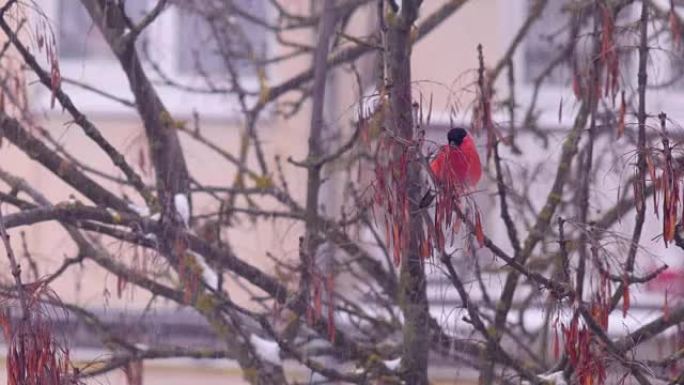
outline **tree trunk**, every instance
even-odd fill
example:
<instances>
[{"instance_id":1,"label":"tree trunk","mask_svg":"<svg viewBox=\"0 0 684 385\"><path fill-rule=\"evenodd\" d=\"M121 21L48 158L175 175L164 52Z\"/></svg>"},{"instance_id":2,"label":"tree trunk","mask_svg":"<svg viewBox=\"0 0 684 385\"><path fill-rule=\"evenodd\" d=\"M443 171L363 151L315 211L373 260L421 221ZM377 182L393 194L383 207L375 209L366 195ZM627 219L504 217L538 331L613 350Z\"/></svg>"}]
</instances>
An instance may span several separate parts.
<instances>
[{"instance_id":1,"label":"tree trunk","mask_svg":"<svg viewBox=\"0 0 684 385\"><path fill-rule=\"evenodd\" d=\"M422 223L420 219L409 215L407 224L409 238L401 257L401 264L399 302L404 317L403 336L403 354L401 362L401 370L405 383L419 385L428 384L427 372L429 348L428 327L429 315L426 291L426 282L423 262L420 255L420 235L422 231ZM404 0L401 8L396 15L392 9L387 10L387 51L388 88L390 99L390 126L396 136L405 140L408 145L400 144L396 146L394 156L400 156L402 151L412 151L414 155L418 154L419 149L415 148L411 90L411 29L421 2L417 0L412 1ZM409 213L417 212L421 195L421 180L420 165L415 156L409 158L406 183L409 205Z\"/></svg>"}]
</instances>

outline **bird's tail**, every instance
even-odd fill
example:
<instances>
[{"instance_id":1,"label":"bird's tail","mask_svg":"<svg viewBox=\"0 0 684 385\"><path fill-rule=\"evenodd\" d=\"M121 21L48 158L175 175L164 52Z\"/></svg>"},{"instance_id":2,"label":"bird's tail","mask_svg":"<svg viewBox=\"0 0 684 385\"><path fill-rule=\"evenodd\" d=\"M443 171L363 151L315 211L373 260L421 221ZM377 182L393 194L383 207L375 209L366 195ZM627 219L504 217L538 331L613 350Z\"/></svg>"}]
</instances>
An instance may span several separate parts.
<instances>
[{"instance_id":1,"label":"bird's tail","mask_svg":"<svg viewBox=\"0 0 684 385\"><path fill-rule=\"evenodd\" d=\"M433 190L431 189L433 188L428 188L428 189L422 198L419 205L419 208L422 209L430 206L434 200L436 195L435 195Z\"/></svg>"}]
</instances>

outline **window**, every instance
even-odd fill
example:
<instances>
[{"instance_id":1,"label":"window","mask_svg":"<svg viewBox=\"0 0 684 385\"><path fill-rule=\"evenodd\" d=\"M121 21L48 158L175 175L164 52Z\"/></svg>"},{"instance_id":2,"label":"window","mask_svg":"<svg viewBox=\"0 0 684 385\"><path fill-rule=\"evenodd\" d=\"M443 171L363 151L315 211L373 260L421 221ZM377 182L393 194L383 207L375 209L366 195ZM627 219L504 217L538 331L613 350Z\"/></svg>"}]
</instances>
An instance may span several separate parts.
<instances>
[{"instance_id":1,"label":"window","mask_svg":"<svg viewBox=\"0 0 684 385\"><path fill-rule=\"evenodd\" d=\"M240 17L229 17L232 13L228 7L239 6L241 11L260 19L266 15L265 0L239 0L230 5L200 1L176 1L149 26L138 41L138 49L147 73L156 86L161 97L173 115L189 115L196 109L203 115L219 117L229 115L230 96L208 91L219 88L230 89L230 72L228 66L240 76L242 86L248 88L257 84L254 60L266 54L266 33L265 29ZM118 97L133 99L126 77L99 30L93 22L81 2L76 0L43 0L42 4L56 35L62 78L105 90ZM84 112L95 113L130 113L131 109L67 81L63 83L64 89ZM127 15L135 24L156 4L156 0L129 0L124 2ZM184 90L171 86L168 79L181 86ZM47 91L39 96L46 101L49 97Z\"/></svg>"},{"instance_id":2,"label":"window","mask_svg":"<svg viewBox=\"0 0 684 385\"><path fill-rule=\"evenodd\" d=\"M80 1L72 0L60 0L58 6L58 15L57 19L58 29L58 45L60 58L68 59L101 58L115 60L104 38L98 28L92 21L87 11ZM140 20L145 11L145 0L139 1L129 1L125 3L126 14L135 22Z\"/></svg>"},{"instance_id":3,"label":"window","mask_svg":"<svg viewBox=\"0 0 684 385\"><path fill-rule=\"evenodd\" d=\"M589 65L594 47L593 37L594 21L592 13L583 13L575 11L576 3L560 1L549 1L541 16L531 27L528 36L525 40L523 57L524 67L524 81L531 84L541 74L547 70L551 64L561 56L570 43L571 32L573 23L579 23L579 29L577 37L574 41L575 59L580 72ZM632 57L633 51L628 48L632 43L629 39L629 33L625 30L633 20L635 13L633 7L627 6L619 11L615 25L614 37L616 42L621 72L628 71L632 68ZM545 81L547 85L569 86L574 76L570 58L565 60L549 73ZM528 0L528 6L532 7L534 0Z\"/></svg>"},{"instance_id":4,"label":"window","mask_svg":"<svg viewBox=\"0 0 684 385\"><path fill-rule=\"evenodd\" d=\"M59 23L59 33L58 40L60 57L69 59L83 57L105 57L110 54L109 50L98 29L92 23L86 11L78 1L62 1L59 5L58 17Z\"/></svg>"},{"instance_id":5,"label":"window","mask_svg":"<svg viewBox=\"0 0 684 385\"><path fill-rule=\"evenodd\" d=\"M670 73L669 86L675 89L681 90L684 85L684 55L681 49L676 49L672 54L670 61Z\"/></svg>"},{"instance_id":6,"label":"window","mask_svg":"<svg viewBox=\"0 0 684 385\"><path fill-rule=\"evenodd\" d=\"M678 126L684 122L684 112L681 108L680 101L684 92L684 43L673 41L673 33L667 17L663 19L651 18L648 24L649 46L647 66L647 112L655 116L661 111L667 113L668 117ZM638 54L636 49L639 45L638 36L633 39L633 53L634 65L630 73L633 86L636 90L637 82L637 62ZM669 12L671 2L664 0L655 0L653 4L661 9ZM680 7L674 7L680 18L684 16L684 10ZM636 22L640 13L635 11L632 20ZM653 124L658 124L655 118Z\"/></svg>"},{"instance_id":7,"label":"window","mask_svg":"<svg viewBox=\"0 0 684 385\"><path fill-rule=\"evenodd\" d=\"M584 3L571 0L548 1L541 15L531 26L515 55L516 86L523 109L533 102L539 113L536 117L537 124L551 127L572 124L573 114L567 112L577 107L573 84L576 75L587 76L594 48L593 32L594 28L594 12L581 12L579 7ZM639 17L639 7L629 3L618 11L614 24L614 40L618 58L618 81L621 89L629 89L636 88L636 75L637 53L634 40L635 36L634 27ZM498 4L502 7L503 43L507 48L526 21L536 1L532 0L517 2L499 0ZM562 57L569 44L574 44L574 57ZM540 88L535 90L535 82L541 74L546 75ZM570 40L573 27L578 29L574 40ZM556 64L553 70L549 71L552 64Z\"/></svg>"},{"instance_id":8,"label":"window","mask_svg":"<svg viewBox=\"0 0 684 385\"><path fill-rule=\"evenodd\" d=\"M238 71L253 71L252 59L265 56L266 51L263 27L247 22L245 18L230 16L232 11L224 7L213 7L211 3L207 3L201 8L191 8L186 12L179 12L179 27L177 31L180 47L185 47L179 51L178 59L179 71L184 74L195 73L199 72L212 74L225 72L227 59ZM251 15L265 15L264 4L259 1L247 2L240 7L238 11ZM226 17L212 17L207 13L212 11L221 15L230 15ZM179 5L185 11L189 4Z\"/></svg>"},{"instance_id":9,"label":"window","mask_svg":"<svg viewBox=\"0 0 684 385\"><path fill-rule=\"evenodd\" d=\"M547 3L546 8L536 23L533 24L529 31L529 35L524 46L524 81L531 84L549 65L553 58L560 53L562 49L567 43L569 32L569 18L562 11L562 7L563 3L559 1L552 1ZM560 65L553 71L549 75L546 81L555 84L563 84L569 77L569 73L567 65Z\"/></svg>"},{"instance_id":10,"label":"window","mask_svg":"<svg viewBox=\"0 0 684 385\"><path fill-rule=\"evenodd\" d=\"M179 72L186 74L191 74L196 72L211 73L216 73L225 70L225 66L222 59L222 53L219 45L212 31L212 26L198 15L184 12L179 15L179 25L178 32L179 46L189 48L179 50L178 60Z\"/></svg>"},{"instance_id":11,"label":"window","mask_svg":"<svg viewBox=\"0 0 684 385\"><path fill-rule=\"evenodd\" d=\"M672 40L672 33L668 25L668 28L661 28L655 39L651 43L651 49L649 53L652 62L660 67L660 71L652 71L647 75L651 77L649 84L653 85L657 88L668 89L674 91L682 90L684 85L684 47L681 42L678 43Z\"/></svg>"}]
</instances>

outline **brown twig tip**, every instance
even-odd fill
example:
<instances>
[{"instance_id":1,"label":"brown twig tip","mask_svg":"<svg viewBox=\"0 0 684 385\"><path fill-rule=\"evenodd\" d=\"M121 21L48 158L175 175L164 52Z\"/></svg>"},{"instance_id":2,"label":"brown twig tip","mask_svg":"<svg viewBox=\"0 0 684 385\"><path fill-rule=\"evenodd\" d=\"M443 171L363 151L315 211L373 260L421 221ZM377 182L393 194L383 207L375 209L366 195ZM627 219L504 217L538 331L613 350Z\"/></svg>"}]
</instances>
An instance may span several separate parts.
<instances>
[{"instance_id":1,"label":"brown twig tip","mask_svg":"<svg viewBox=\"0 0 684 385\"><path fill-rule=\"evenodd\" d=\"M0 238L2 238L3 242L10 265L11 273L14 278L15 286L21 307L22 317L23 320L30 320L30 313L25 291L21 279L21 270L16 258L10 242L10 238L5 226L4 218L2 213L2 209L0 207Z\"/></svg>"}]
</instances>

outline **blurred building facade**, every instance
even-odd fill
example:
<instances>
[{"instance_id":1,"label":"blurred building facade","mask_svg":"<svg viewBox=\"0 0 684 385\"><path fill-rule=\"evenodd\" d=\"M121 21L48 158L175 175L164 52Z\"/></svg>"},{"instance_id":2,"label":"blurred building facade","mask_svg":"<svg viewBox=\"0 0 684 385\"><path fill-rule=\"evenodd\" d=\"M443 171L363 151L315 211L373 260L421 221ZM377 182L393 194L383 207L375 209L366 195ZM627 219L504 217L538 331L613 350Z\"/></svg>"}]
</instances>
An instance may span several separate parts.
<instances>
[{"instance_id":1,"label":"blurred building facade","mask_svg":"<svg viewBox=\"0 0 684 385\"><path fill-rule=\"evenodd\" d=\"M452 117L466 125L469 121L477 63L477 44L483 44L486 63L492 66L503 56L525 18L529 5L528 0L477 0L466 2L455 14L414 46L412 61L415 94L434 99L435 128L428 133L429 138L439 143ZM77 0L39 0L57 39L62 76L75 82L64 82L64 89L107 138L133 163L144 162L147 152L142 124L136 110L125 103L119 103L76 84L93 85L125 101L133 100L124 73ZM170 78L191 86L201 81L192 70L199 60L208 71L221 71L221 64L207 52L212 43L204 40L202 21L180 12L165 12L149 29L150 55L162 64L161 71ZM211 94L192 94L164 84L164 78L156 77L161 98L175 119L191 122L199 116L203 134L228 152L238 152L243 127L239 107L234 99ZM87 262L82 267L54 282L53 289L63 298L86 306L99 314L109 314L111 324L127 323L116 317L135 316L151 299L142 292L127 290L118 299L116 278ZM53 135L63 147L107 173L115 175L117 171L98 147L89 141L60 108L49 108L50 92L27 78L27 103L41 125ZM184 384L201 381L206 384L241 384L240 369L225 360L208 361L184 359L145 362L144 384ZM297 256L298 229L279 225L257 229L246 223L234 228L228 236L238 253L256 264L268 264L267 253L288 257ZM294 117L286 120L271 111L259 124L259 131L271 163L274 155L304 160L307 153L307 140L310 122L310 107L307 103ZM178 338L181 343L201 343L212 340L203 322L169 305L137 325L146 338ZM22 176L54 202L69 201L71 189L11 145L4 143L0 151L0 164L9 165L13 174ZM332 72L328 93L327 124L342 126L346 131L355 117L359 93L367 92L348 85L356 84L352 74L341 67ZM57 225L46 223L25 230L34 256L53 268L58 267L64 256L74 252L66 234L55 230ZM232 182L236 171L211 167L219 162L218 155L206 151L188 135L182 134L181 139L188 165L197 179L208 185L226 185ZM531 97L531 84L552 53L541 39L529 39L514 57L521 104ZM541 126L558 127L573 117L572 92L561 69L557 88L545 92L540 98L544 113L539 117ZM106 352L92 342L92 338L73 325L63 328L75 344L74 357L85 362L99 357ZM311 62L296 59L267 73L269 83L277 84L308 68ZM434 368L435 383L475 383L477 374L447 368ZM458 303L446 293L441 280L435 278L430 290L437 315ZM535 30L540 35L554 26L554 18L561 10L557 1L550 1L549 9ZM485 223L494 240L506 243L505 232L497 230L498 212L485 212ZM359 31L368 30L376 18L373 5L368 7L366 18L352 21ZM143 0L128 0L132 17L140 16L150 6ZM257 12L268 13L267 0L243 0L244 5ZM117 372L104 378L95 378L92 383L119 384L125 381L124 374ZM421 16L428 15L448 0L424 1ZM485 181L480 199L484 208L493 197L493 187ZM289 166L285 171L292 180L306 180L305 171ZM324 192L327 207L334 207L339 189L329 188ZM669 109L670 94L654 99L654 109ZM304 200L305 183L291 183L292 193ZM606 199L612 199L619 181L613 179L607 187ZM255 29L253 39L263 38L266 46L277 53L278 44L258 35ZM202 196L193 196L194 213L203 212ZM246 71L242 79L248 84L260 81L256 74ZM520 138L519 146L538 146L533 138ZM299 34L296 38L313 45L317 37ZM289 5L295 10L305 9L304 1L290 1ZM645 235L645 239L657 235L657 226L652 224ZM500 93L507 93L505 78L497 86ZM551 146L559 146L564 134L559 132ZM559 102L566 105L563 118L558 118ZM681 256L674 251L657 248L655 252ZM174 314L174 322L160 326L169 314ZM539 162L535 152L529 152L529 163ZM542 197L547 187L542 182L537 193ZM114 189L116 184L94 177ZM661 297L656 294L653 304L659 303ZM506 116L500 116L501 125L505 125ZM0 382L4 381L4 371L0 371ZM306 379L309 373L301 373L301 378Z\"/></svg>"}]
</instances>

